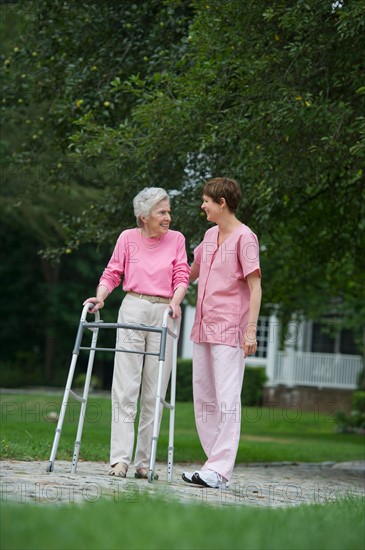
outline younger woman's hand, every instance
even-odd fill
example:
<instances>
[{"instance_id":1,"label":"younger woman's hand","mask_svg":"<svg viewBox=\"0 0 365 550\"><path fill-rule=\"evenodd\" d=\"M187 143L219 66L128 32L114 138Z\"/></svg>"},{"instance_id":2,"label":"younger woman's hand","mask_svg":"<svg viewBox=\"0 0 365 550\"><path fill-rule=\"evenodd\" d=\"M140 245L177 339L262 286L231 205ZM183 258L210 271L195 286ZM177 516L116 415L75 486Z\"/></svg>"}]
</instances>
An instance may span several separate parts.
<instances>
[{"instance_id":1,"label":"younger woman's hand","mask_svg":"<svg viewBox=\"0 0 365 550\"><path fill-rule=\"evenodd\" d=\"M246 332L244 336L244 344L243 348L244 352L244 356L247 357L249 355L253 355L256 353L257 349L256 333L248 333Z\"/></svg>"}]
</instances>

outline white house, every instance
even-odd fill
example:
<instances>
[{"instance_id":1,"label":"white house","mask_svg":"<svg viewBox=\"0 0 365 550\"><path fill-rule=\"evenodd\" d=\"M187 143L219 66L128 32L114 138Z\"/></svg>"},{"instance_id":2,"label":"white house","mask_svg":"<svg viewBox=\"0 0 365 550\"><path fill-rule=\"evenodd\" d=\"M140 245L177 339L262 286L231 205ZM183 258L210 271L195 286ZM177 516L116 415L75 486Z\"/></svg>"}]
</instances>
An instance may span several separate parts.
<instances>
[{"instance_id":1,"label":"white house","mask_svg":"<svg viewBox=\"0 0 365 550\"><path fill-rule=\"evenodd\" d=\"M285 403L299 403L307 409L321 401L321 410L349 409L351 395L357 384L358 376L363 367L363 359L356 349L350 331L342 331L334 338L322 333L320 324L311 321L299 322L294 320L290 323L288 336L286 340L284 350L279 350L280 336L280 322L274 314L269 317L260 317L258 327L258 347L256 355L246 359L246 366L265 366L267 379L265 394L265 404L276 404L281 407ZM189 337L196 309L188 305L184 311L184 323L181 338L181 354L183 358L192 358L192 343Z\"/></svg>"}]
</instances>

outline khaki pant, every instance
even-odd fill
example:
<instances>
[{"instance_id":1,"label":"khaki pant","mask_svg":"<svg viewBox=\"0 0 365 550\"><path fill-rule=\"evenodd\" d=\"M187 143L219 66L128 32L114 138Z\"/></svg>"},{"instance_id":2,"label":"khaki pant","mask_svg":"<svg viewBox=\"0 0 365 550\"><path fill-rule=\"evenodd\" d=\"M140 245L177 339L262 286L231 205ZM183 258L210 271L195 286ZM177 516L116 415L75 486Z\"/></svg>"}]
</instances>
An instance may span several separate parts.
<instances>
[{"instance_id":1,"label":"khaki pant","mask_svg":"<svg viewBox=\"0 0 365 550\"><path fill-rule=\"evenodd\" d=\"M140 413L134 461L135 468L149 467L152 441L154 415L157 390L159 359L155 356L115 352L114 372L112 387L112 415L110 464L113 465L118 462L123 462L129 465L132 461L135 433L134 426L137 413L137 403L140 396ZM163 316L168 305L163 303L153 303L127 294L119 310L118 323L144 324L150 326L162 326ZM116 349L126 349L159 353L161 333L117 329ZM161 397L165 397L172 366L172 337L167 336L166 352L161 392ZM162 413L162 408L160 404L160 420Z\"/></svg>"}]
</instances>

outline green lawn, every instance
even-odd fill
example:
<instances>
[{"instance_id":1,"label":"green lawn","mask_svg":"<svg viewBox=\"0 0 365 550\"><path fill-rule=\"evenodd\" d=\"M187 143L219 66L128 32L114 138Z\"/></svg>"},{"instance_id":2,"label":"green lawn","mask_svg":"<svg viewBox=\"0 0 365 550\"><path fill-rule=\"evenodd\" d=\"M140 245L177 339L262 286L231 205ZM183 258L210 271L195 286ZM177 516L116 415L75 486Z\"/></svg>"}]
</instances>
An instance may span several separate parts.
<instances>
[{"instance_id":1,"label":"green lawn","mask_svg":"<svg viewBox=\"0 0 365 550\"><path fill-rule=\"evenodd\" d=\"M242 408L242 437L236 462L288 461L301 461L310 462L359 460L364 459L364 439L359 435L336 434L334 419L328 415L319 415L317 411L303 412L294 409ZM57 423L46 420L49 412L59 411L63 395L2 394L1 399L1 458L13 458L21 460L41 459L48 460ZM86 414L80 455L81 459L108 462L111 415L110 399L91 397L89 401ZM178 403L176 409L175 434L175 462L204 462L205 456L200 445L195 426L192 403ZM70 399L56 459L71 459L75 439L80 404ZM165 461L167 456L169 412L164 412L156 460Z\"/></svg>"},{"instance_id":2,"label":"green lawn","mask_svg":"<svg viewBox=\"0 0 365 550\"><path fill-rule=\"evenodd\" d=\"M320 550L364 549L364 500L350 497L330 503L275 509L244 506L224 506L216 507L193 503L166 502L154 496L144 495L133 502L100 500L94 503L58 505L3 502L0 510L1 548L5 550L79 549L98 550L129 549L201 549ZM314 411L299 414L296 410L263 409L245 408L242 412L242 437L237 462L288 461L336 461L364 459L364 442L361 436L336 434L334 420L327 415L319 415ZM39 459L48 460L57 423L47 421L48 412L59 410L63 397L58 395L23 395L9 394L1 396L1 436L2 458L13 458L26 460ZM111 413L110 399L94 397L90 399L85 421L80 458L108 462ZM203 462L204 456L195 429L192 403L178 403L176 409L175 438L175 461ZM77 425L79 405L72 400L67 412L57 458L71 460ZM165 410L160 436L157 459L166 462L169 414Z\"/></svg>"},{"instance_id":3,"label":"green lawn","mask_svg":"<svg viewBox=\"0 0 365 550\"><path fill-rule=\"evenodd\" d=\"M325 505L316 505L282 509L262 509L255 507L213 507L200 504L186 504L166 502L154 498L144 497L132 503L103 501L81 505L49 506L22 504L9 504L1 507L1 548L5 550L76 549L80 550L147 549L194 549L305 550L309 549L316 550L360 550L364 548L364 499L349 499Z\"/></svg>"}]
</instances>

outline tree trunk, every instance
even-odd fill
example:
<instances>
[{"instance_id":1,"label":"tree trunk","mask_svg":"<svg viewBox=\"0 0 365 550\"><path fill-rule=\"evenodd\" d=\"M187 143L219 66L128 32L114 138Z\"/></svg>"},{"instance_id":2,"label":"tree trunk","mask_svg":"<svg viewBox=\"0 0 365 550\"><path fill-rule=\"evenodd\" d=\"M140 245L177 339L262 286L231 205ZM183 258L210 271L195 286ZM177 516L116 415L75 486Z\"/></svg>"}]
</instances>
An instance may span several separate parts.
<instances>
[{"instance_id":1,"label":"tree trunk","mask_svg":"<svg viewBox=\"0 0 365 550\"><path fill-rule=\"evenodd\" d=\"M44 372L45 380L48 384L54 381L54 367L56 352L56 338L57 330L52 298L53 298L55 287L59 280L60 268L60 264L53 264L44 259L41 260L43 276L46 283L46 293L47 293L45 301L46 307L44 314L45 325L44 326L44 335L45 339L44 344Z\"/></svg>"}]
</instances>

